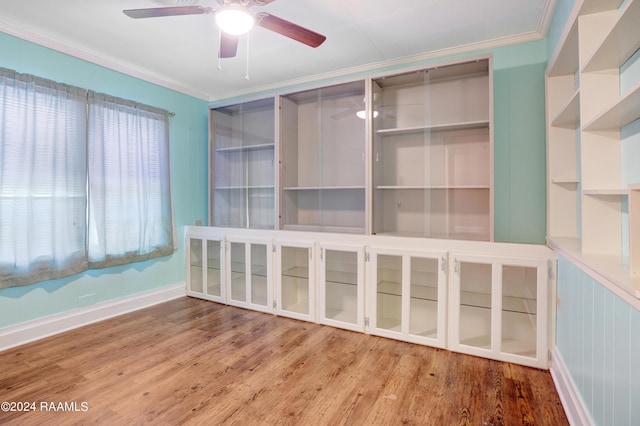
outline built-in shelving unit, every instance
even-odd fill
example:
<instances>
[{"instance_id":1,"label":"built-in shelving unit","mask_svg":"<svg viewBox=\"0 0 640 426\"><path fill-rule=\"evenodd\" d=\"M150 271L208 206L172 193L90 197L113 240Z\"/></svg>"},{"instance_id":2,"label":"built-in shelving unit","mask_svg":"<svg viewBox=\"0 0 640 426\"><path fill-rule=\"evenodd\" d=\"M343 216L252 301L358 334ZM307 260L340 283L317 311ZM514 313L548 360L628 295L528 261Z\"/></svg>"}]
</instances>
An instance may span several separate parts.
<instances>
[{"instance_id":1,"label":"built-in shelving unit","mask_svg":"<svg viewBox=\"0 0 640 426\"><path fill-rule=\"evenodd\" d=\"M213 108L210 113L210 186L211 190L210 223L216 226L227 226L266 229L273 229L275 225L275 130L275 101L273 97L239 104Z\"/></svg>"},{"instance_id":2,"label":"built-in shelving unit","mask_svg":"<svg viewBox=\"0 0 640 426\"><path fill-rule=\"evenodd\" d=\"M470 239L489 241L493 239L493 179L491 66L489 57L476 60L374 78L372 82L374 127L373 160L373 233L443 238Z\"/></svg>"},{"instance_id":3,"label":"built-in shelving unit","mask_svg":"<svg viewBox=\"0 0 640 426\"><path fill-rule=\"evenodd\" d=\"M186 230L187 295L222 303L359 332L547 369L547 347L551 325L547 309L555 303L549 290L555 271L554 254L547 246L534 245L370 235L188 226ZM640 186L633 195L640 195Z\"/></svg>"},{"instance_id":4,"label":"built-in shelving unit","mask_svg":"<svg viewBox=\"0 0 640 426\"><path fill-rule=\"evenodd\" d=\"M640 296L640 281L634 273L632 252L637 252L640 235L633 232L640 219L639 209L632 209L635 183L626 178L622 158L622 130L640 117L640 83L632 84L627 88L621 84L624 68L640 47L640 33L637 28L640 17L640 0L585 0L577 1L564 33L547 69L547 96L548 206L548 240L551 245L582 262L633 295Z\"/></svg>"},{"instance_id":5,"label":"built-in shelving unit","mask_svg":"<svg viewBox=\"0 0 640 426\"><path fill-rule=\"evenodd\" d=\"M282 185L280 229L358 233L365 233L367 216L366 205L366 182L365 161L366 139L366 121L358 117L357 112L365 110L365 81L357 81L280 96L281 181Z\"/></svg>"}]
</instances>

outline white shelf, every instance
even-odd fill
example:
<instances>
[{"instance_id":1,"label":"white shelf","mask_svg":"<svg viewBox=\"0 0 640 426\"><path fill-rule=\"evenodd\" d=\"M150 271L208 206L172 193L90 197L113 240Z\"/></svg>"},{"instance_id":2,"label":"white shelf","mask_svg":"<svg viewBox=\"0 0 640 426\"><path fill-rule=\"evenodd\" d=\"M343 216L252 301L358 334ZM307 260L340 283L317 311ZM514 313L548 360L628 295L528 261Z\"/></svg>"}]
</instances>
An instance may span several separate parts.
<instances>
[{"instance_id":1,"label":"white shelf","mask_svg":"<svg viewBox=\"0 0 640 426\"><path fill-rule=\"evenodd\" d=\"M432 287L412 285L410 292L411 292L410 297L413 299L417 299L433 301L438 301L438 290L436 287ZM387 295L400 297L402 293L401 289L402 285L400 283L384 281L378 282L377 290L378 294L382 294Z\"/></svg>"},{"instance_id":2,"label":"white shelf","mask_svg":"<svg viewBox=\"0 0 640 426\"><path fill-rule=\"evenodd\" d=\"M489 120L481 120L479 121L473 121L456 123L438 124L410 127L382 129L377 130L376 133L383 135L390 135L388 136L396 135L415 134L427 131L433 132L459 130L472 129L489 128Z\"/></svg>"},{"instance_id":3,"label":"white shelf","mask_svg":"<svg viewBox=\"0 0 640 426\"><path fill-rule=\"evenodd\" d=\"M235 190L259 190L272 189L276 188L272 185L262 186L245 186L239 185L241 186L221 186L215 187L215 190L222 190L226 191Z\"/></svg>"},{"instance_id":4,"label":"white shelf","mask_svg":"<svg viewBox=\"0 0 640 426\"><path fill-rule=\"evenodd\" d=\"M349 272L326 270L326 282L329 283L345 285L350 286L357 286L357 272Z\"/></svg>"},{"instance_id":5,"label":"white shelf","mask_svg":"<svg viewBox=\"0 0 640 426\"><path fill-rule=\"evenodd\" d=\"M640 1L628 0L624 9L620 11L618 18L613 27L583 67L583 72L591 72L614 68L619 68L640 46L640 31L639 27L640 7Z\"/></svg>"},{"instance_id":6,"label":"white shelf","mask_svg":"<svg viewBox=\"0 0 640 426\"><path fill-rule=\"evenodd\" d=\"M272 143L265 144L258 144L242 146L234 147L218 148L214 150L219 153L228 152L241 152L253 150L268 149L273 149L275 145Z\"/></svg>"},{"instance_id":7,"label":"white shelf","mask_svg":"<svg viewBox=\"0 0 640 426\"><path fill-rule=\"evenodd\" d=\"M577 20L566 32L563 40L561 39L559 44L560 48L550 62L548 76L553 77L572 74L579 68L578 45L578 35Z\"/></svg>"},{"instance_id":8,"label":"white shelf","mask_svg":"<svg viewBox=\"0 0 640 426\"><path fill-rule=\"evenodd\" d=\"M574 93L565 106L557 115L552 121L551 125L558 127L574 127L580 120L580 92L578 88Z\"/></svg>"},{"instance_id":9,"label":"white shelf","mask_svg":"<svg viewBox=\"0 0 640 426\"><path fill-rule=\"evenodd\" d=\"M551 182L558 185L576 185L581 182L578 178L574 177L563 177L559 178L552 178Z\"/></svg>"},{"instance_id":10,"label":"white shelf","mask_svg":"<svg viewBox=\"0 0 640 426\"><path fill-rule=\"evenodd\" d=\"M628 196L628 190L620 188L590 188L588 189L584 189L583 192L584 195L601 196Z\"/></svg>"},{"instance_id":11,"label":"white shelf","mask_svg":"<svg viewBox=\"0 0 640 426\"><path fill-rule=\"evenodd\" d=\"M405 185L396 186L388 185L381 185L376 187L376 189L385 190L447 190L462 189L466 190L470 189L474 190L478 189L482 190L486 190L490 189L490 185L452 185L448 186L442 185L415 185L417 186Z\"/></svg>"},{"instance_id":12,"label":"white shelf","mask_svg":"<svg viewBox=\"0 0 640 426\"><path fill-rule=\"evenodd\" d=\"M595 117L589 122L584 125L584 130L587 131L616 130L640 118L640 108L637 107L640 105L640 83L638 83L626 94L607 107L604 111ZM640 29L637 31L640 33Z\"/></svg>"},{"instance_id":13,"label":"white shelf","mask_svg":"<svg viewBox=\"0 0 640 426\"><path fill-rule=\"evenodd\" d=\"M548 239L548 244L557 251L574 260L577 265L588 274L595 278L603 285L617 294L623 297L624 300L640 309L640 276L635 276L631 274L629 259L620 255L603 254L593 253L586 253L582 251L581 241L576 238L557 237L551 236ZM622 293L615 291L622 290Z\"/></svg>"},{"instance_id":14,"label":"white shelf","mask_svg":"<svg viewBox=\"0 0 640 426\"><path fill-rule=\"evenodd\" d=\"M386 232L377 232L376 235L404 237L433 238L431 239L451 239L477 241L488 241L488 236L486 232L453 232L449 233L433 232L429 233L405 231L388 231Z\"/></svg>"},{"instance_id":15,"label":"white shelf","mask_svg":"<svg viewBox=\"0 0 640 426\"><path fill-rule=\"evenodd\" d=\"M356 324L358 319L357 317L357 313L353 311L341 309L326 307L326 318L330 320L352 324Z\"/></svg>"},{"instance_id":16,"label":"white shelf","mask_svg":"<svg viewBox=\"0 0 640 426\"><path fill-rule=\"evenodd\" d=\"M332 190L364 190L366 186L309 186L307 187L284 187L284 191L311 191Z\"/></svg>"},{"instance_id":17,"label":"white shelf","mask_svg":"<svg viewBox=\"0 0 640 426\"><path fill-rule=\"evenodd\" d=\"M318 224L314 225L294 224L287 224L282 228L285 230L299 231L306 232L330 232L335 233L358 234L363 234L365 230L361 227L355 227L333 226L324 225Z\"/></svg>"}]
</instances>

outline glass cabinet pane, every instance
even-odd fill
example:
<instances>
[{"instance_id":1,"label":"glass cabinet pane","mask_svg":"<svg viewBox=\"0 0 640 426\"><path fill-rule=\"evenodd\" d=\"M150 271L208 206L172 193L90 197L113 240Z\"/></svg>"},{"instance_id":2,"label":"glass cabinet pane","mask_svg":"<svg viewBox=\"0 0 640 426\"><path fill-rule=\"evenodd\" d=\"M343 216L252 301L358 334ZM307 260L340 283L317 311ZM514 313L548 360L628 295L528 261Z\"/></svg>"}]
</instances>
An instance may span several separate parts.
<instances>
[{"instance_id":1,"label":"glass cabinet pane","mask_svg":"<svg viewBox=\"0 0 640 426\"><path fill-rule=\"evenodd\" d=\"M426 337L437 338L438 324L438 260L429 258L411 257L410 296L410 300L409 333L415 335Z\"/></svg>"},{"instance_id":2,"label":"glass cabinet pane","mask_svg":"<svg viewBox=\"0 0 640 426\"><path fill-rule=\"evenodd\" d=\"M373 80L373 207L373 232L437 238L491 240L491 190L490 77L489 60L481 60L383 77Z\"/></svg>"},{"instance_id":3,"label":"glass cabinet pane","mask_svg":"<svg viewBox=\"0 0 640 426\"><path fill-rule=\"evenodd\" d=\"M365 109L365 81L349 83L296 93L281 97L282 141L282 189L283 211L281 227L287 229L365 233L365 121L356 114Z\"/></svg>"},{"instance_id":4,"label":"glass cabinet pane","mask_svg":"<svg viewBox=\"0 0 640 426\"><path fill-rule=\"evenodd\" d=\"M377 255L377 307L376 324L377 328L401 332L402 312L402 257L389 255Z\"/></svg>"},{"instance_id":5,"label":"glass cabinet pane","mask_svg":"<svg viewBox=\"0 0 640 426\"><path fill-rule=\"evenodd\" d=\"M220 255L221 245L220 241L212 240L207 240L207 294L210 295L221 297L221 274Z\"/></svg>"},{"instance_id":6,"label":"glass cabinet pane","mask_svg":"<svg viewBox=\"0 0 640 426\"><path fill-rule=\"evenodd\" d=\"M502 337L501 352L536 358L537 336L537 268L530 267L502 265Z\"/></svg>"},{"instance_id":7,"label":"glass cabinet pane","mask_svg":"<svg viewBox=\"0 0 640 426\"><path fill-rule=\"evenodd\" d=\"M190 268L189 279L190 277L189 287L190 291L194 292L203 293L203 247L202 240L198 239L190 239L190 253L189 257L190 263Z\"/></svg>"},{"instance_id":8,"label":"glass cabinet pane","mask_svg":"<svg viewBox=\"0 0 640 426\"><path fill-rule=\"evenodd\" d=\"M230 298L235 301L246 301L246 270L245 247L245 243L230 242L230 267L231 265L230 274Z\"/></svg>"},{"instance_id":9,"label":"glass cabinet pane","mask_svg":"<svg viewBox=\"0 0 640 426\"><path fill-rule=\"evenodd\" d=\"M491 335L492 317L491 313L492 303L492 264L465 262L460 262L460 311L459 328L460 344L491 350Z\"/></svg>"},{"instance_id":10,"label":"glass cabinet pane","mask_svg":"<svg viewBox=\"0 0 640 426\"><path fill-rule=\"evenodd\" d=\"M251 244L251 303L256 305L267 306L268 302L267 259L267 245L263 244Z\"/></svg>"},{"instance_id":11,"label":"glass cabinet pane","mask_svg":"<svg viewBox=\"0 0 640 426\"><path fill-rule=\"evenodd\" d=\"M354 252L335 250L325 250L325 295L324 318L356 324L358 319L358 294L357 290L358 280L357 272L358 266L358 253Z\"/></svg>"},{"instance_id":12,"label":"glass cabinet pane","mask_svg":"<svg viewBox=\"0 0 640 426\"><path fill-rule=\"evenodd\" d=\"M212 169L210 187L212 192L211 223L215 226L226 226L248 228L273 229L275 225L274 201L275 197L274 143L275 115L275 102L273 98L211 109L210 115L212 136L210 149Z\"/></svg>"},{"instance_id":13,"label":"glass cabinet pane","mask_svg":"<svg viewBox=\"0 0 640 426\"><path fill-rule=\"evenodd\" d=\"M310 308L309 252L307 247L282 247L281 252L281 288L280 301L282 310L302 314L310 314Z\"/></svg>"}]
</instances>

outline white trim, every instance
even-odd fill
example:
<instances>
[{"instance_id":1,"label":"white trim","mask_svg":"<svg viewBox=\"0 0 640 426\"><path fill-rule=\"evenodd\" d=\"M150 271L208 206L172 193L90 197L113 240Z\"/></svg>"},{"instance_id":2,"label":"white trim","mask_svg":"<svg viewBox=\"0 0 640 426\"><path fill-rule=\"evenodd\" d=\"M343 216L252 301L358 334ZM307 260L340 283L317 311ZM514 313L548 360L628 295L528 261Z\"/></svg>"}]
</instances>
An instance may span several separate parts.
<instances>
[{"instance_id":1,"label":"white trim","mask_svg":"<svg viewBox=\"0 0 640 426\"><path fill-rule=\"evenodd\" d=\"M32 31L0 21L0 31L7 34L77 58L148 82L169 89L206 101L211 97L209 95L195 88L186 86L181 82L172 81L147 69L134 67L129 64L125 64L96 52L91 52L78 47L54 40Z\"/></svg>"},{"instance_id":2,"label":"white trim","mask_svg":"<svg viewBox=\"0 0 640 426\"><path fill-rule=\"evenodd\" d=\"M582 426L593 425L593 422L576 386L564 362L560 353L555 348L551 351L552 357L550 372L557 391L570 424L573 426Z\"/></svg>"},{"instance_id":3,"label":"white trim","mask_svg":"<svg viewBox=\"0 0 640 426\"><path fill-rule=\"evenodd\" d=\"M620 298L627 303L633 308L640 311L640 290L637 285L638 279L633 277L629 277L626 270L617 271L610 265L619 265L615 261L611 262L617 257L604 255L583 255L577 246L577 242L572 240L549 239L549 247L554 250L557 254L569 262L596 281L600 285Z\"/></svg>"},{"instance_id":4,"label":"white trim","mask_svg":"<svg viewBox=\"0 0 640 426\"><path fill-rule=\"evenodd\" d=\"M545 0L544 5L543 3L541 18L538 24L537 31L540 34L546 36L554 15L555 11L557 7L558 0Z\"/></svg>"},{"instance_id":5,"label":"white trim","mask_svg":"<svg viewBox=\"0 0 640 426\"><path fill-rule=\"evenodd\" d=\"M495 49L500 47L540 40L545 37L537 31L532 31L526 33L484 41L476 42L458 46L431 51L415 55L381 61L335 71L307 76L282 82L250 88L246 90L215 96L209 99L211 104L232 104L238 99L242 99L246 96L259 93L261 98L272 96L287 90L287 88L314 83L318 85L322 85L331 80L351 77L355 75L375 73L383 69L385 74L394 69L412 65L421 66L424 62L452 56L461 55Z\"/></svg>"},{"instance_id":6,"label":"white trim","mask_svg":"<svg viewBox=\"0 0 640 426\"><path fill-rule=\"evenodd\" d=\"M186 292L185 283L180 283L153 290L135 294L83 308L76 309L0 329L0 352L18 346L83 326L147 307L185 296Z\"/></svg>"},{"instance_id":7,"label":"white trim","mask_svg":"<svg viewBox=\"0 0 640 426\"><path fill-rule=\"evenodd\" d=\"M376 62L331 72L312 75L273 84L248 88L247 90L230 93L221 93L214 95L195 88L185 86L183 82L172 81L147 69L131 66L97 52L93 52L55 40L49 38L36 32L0 21L0 31L19 38L125 74L211 103L262 92L273 93L287 87L343 77L353 74L367 73L385 68L394 68L444 57L466 54L477 51L494 49L500 47L544 39L545 34L538 30L494 39L466 44L399 58ZM557 0L547 0L552 3ZM545 17L545 22L551 19Z\"/></svg>"}]
</instances>

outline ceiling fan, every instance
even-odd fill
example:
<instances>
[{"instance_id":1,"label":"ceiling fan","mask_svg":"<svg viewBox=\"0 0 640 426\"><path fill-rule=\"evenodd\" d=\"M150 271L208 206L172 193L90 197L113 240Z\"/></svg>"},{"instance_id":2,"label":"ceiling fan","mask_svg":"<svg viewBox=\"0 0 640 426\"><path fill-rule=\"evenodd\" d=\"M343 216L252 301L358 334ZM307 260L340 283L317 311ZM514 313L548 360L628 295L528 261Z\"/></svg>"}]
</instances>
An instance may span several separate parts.
<instances>
[{"instance_id":1,"label":"ceiling fan","mask_svg":"<svg viewBox=\"0 0 640 426\"><path fill-rule=\"evenodd\" d=\"M217 0L221 6L217 9L199 5L123 10L124 14L135 19L187 15L214 14L217 23L221 33L219 54L219 58L230 58L235 56L237 51L239 36L249 31L254 23L259 26L315 48L321 45L326 40L325 36L291 22L265 12L252 13L249 9L253 6L264 6L276 0ZM238 27L227 28L226 24L232 20L240 23Z\"/></svg>"}]
</instances>

